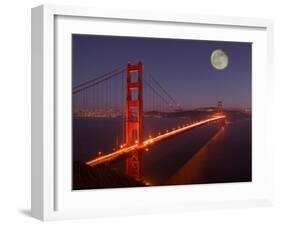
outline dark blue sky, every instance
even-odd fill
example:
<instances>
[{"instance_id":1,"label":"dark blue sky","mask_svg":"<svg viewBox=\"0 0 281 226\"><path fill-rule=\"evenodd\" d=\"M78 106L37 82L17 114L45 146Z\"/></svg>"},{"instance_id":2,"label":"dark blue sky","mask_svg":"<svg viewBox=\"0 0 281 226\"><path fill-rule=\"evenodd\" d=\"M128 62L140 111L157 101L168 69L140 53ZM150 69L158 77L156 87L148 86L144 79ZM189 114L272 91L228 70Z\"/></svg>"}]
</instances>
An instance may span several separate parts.
<instances>
[{"instance_id":1,"label":"dark blue sky","mask_svg":"<svg viewBox=\"0 0 281 226\"><path fill-rule=\"evenodd\" d=\"M252 65L251 43L189 40L148 38L121 37L111 36L79 35L74 34L73 37L73 84L74 86L107 72L121 65L125 65L129 62L133 64L142 61L144 68L144 77L146 72L152 74L171 95L180 103L182 107L187 109L199 107L214 106L218 100L223 100L223 107L251 107L251 63ZM210 62L211 52L216 49L221 49L225 51L229 58L229 63L227 68L223 70L218 70L213 67Z\"/></svg>"}]
</instances>

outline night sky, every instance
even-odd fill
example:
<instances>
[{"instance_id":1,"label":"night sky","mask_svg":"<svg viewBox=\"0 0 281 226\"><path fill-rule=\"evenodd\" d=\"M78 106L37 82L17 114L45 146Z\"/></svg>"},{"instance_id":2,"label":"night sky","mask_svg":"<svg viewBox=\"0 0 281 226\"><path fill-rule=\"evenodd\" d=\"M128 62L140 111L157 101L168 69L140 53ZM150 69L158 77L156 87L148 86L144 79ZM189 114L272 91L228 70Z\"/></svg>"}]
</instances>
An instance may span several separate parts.
<instances>
[{"instance_id":1,"label":"night sky","mask_svg":"<svg viewBox=\"0 0 281 226\"><path fill-rule=\"evenodd\" d=\"M144 73L149 72L180 104L183 108L188 109L212 106L216 105L218 100L222 100L224 108L240 108L251 107L251 64L252 60L251 49L251 43L189 40L148 38L85 35L78 35L73 35L73 86L77 85L109 71L117 67L129 63L134 64L140 61L144 64ZM227 68L223 70L217 70L211 65L210 58L212 51L216 49L223 49L227 54L229 59L229 63Z\"/></svg>"}]
</instances>

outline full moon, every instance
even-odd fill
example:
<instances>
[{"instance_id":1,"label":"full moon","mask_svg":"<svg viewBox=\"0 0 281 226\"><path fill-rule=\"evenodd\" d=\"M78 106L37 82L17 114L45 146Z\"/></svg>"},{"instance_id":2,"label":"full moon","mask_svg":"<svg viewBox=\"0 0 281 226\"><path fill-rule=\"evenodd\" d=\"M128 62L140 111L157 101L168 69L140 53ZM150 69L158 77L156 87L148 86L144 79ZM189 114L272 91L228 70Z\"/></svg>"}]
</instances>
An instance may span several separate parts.
<instances>
[{"instance_id":1,"label":"full moon","mask_svg":"<svg viewBox=\"0 0 281 226\"><path fill-rule=\"evenodd\" d=\"M216 69L221 70L225 69L228 65L228 57L226 53L226 52L220 49L217 49L213 51L211 55L211 62L212 66Z\"/></svg>"}]
</instances>

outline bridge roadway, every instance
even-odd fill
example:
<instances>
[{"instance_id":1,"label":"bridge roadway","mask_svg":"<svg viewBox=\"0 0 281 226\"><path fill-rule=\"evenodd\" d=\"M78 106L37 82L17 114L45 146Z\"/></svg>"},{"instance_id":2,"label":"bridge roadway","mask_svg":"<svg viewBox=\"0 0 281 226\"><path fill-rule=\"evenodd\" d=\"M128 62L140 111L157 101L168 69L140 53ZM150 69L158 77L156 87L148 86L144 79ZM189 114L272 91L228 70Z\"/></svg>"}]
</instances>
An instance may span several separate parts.
<instances>
[{"instance_id":1,"label":"bridge roadway","mask_svg":"<svg viewBox=\"0 0 281 226\"><path fill-rule=\"evenodd\" d=\"M121 156L129 153L133 151L139 151L143 149L147 148L153 144L154 144L166 139L197 127L208 123L226 118L226 116L224 115L220 115L218 116L213 116L207 119L196 122L192 124L186 125L182 127L165 133L157 136L153 138L150 138L144 141L143 144L135 144L131 146L127 147L121 148L111 153L100 156L94 159L87 162L85 163L91 166L95 166L100 164L107 163L116 159Z\"/></svg>"}]
</instances>

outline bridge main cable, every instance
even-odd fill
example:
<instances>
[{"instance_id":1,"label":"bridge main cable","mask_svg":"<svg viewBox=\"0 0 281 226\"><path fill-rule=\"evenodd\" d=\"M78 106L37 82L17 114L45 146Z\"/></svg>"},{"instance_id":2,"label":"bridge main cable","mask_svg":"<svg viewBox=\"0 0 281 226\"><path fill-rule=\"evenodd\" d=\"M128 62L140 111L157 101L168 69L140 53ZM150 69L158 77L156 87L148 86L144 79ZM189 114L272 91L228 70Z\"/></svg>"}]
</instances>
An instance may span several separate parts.
<instances>
[{"instance_id":1,"label":"bridge main cable","mask_svg":"<svg viewBox=\"0 0 281 226\"><path fill-rule=\"evenodd\" d=\"M80 92L91 87L109 79L120 74L125 71L125 68L123 64L122 66L118 67L113 70L95 78L88 81L82 83L72 88L72 94L75 94Z\"/></svg>"}]
</instances>

